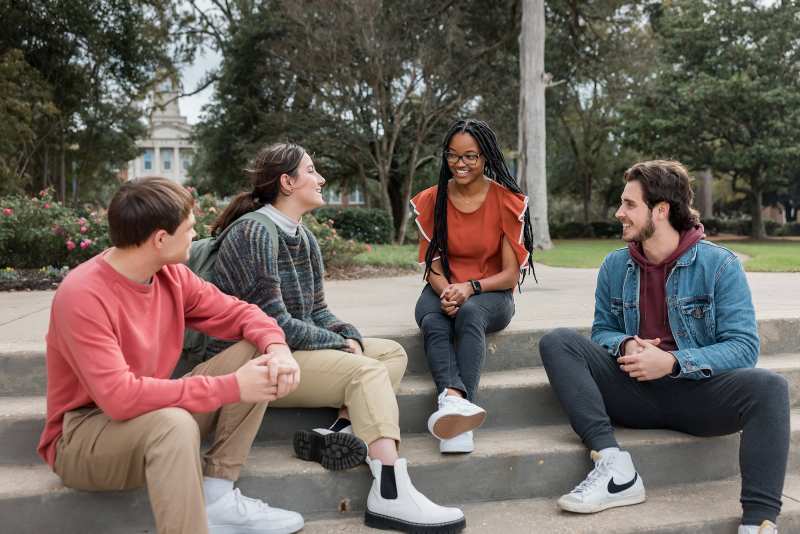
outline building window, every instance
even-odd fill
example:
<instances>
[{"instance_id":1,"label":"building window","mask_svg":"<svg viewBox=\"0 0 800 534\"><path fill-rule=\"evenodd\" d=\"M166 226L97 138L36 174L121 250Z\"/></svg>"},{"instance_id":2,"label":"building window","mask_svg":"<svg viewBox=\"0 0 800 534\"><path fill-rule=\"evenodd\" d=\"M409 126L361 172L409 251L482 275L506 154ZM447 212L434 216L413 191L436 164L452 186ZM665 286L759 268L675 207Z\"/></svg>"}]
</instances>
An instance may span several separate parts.
<instances>
[{"instance_id":1,"label":"building window","mask_svg":"<svg viewBox=\"0 0 800 534\"><path fill-rule=\"evenodd\" d=\"M143 169L146 171L153 171L153 157L154 153L153 149L144 149L143 154Z\"/></svg>"},{"instance_id":2,"label":"building window","mask_svg":"<svg viewBox=\"0 0 800 534\"><path fill-rule=\"evenodd\" d=\"M354 205L363 205L365 202L363 193L360 187L356 185L349 194L349 204Z\"/></svg>"},{"instance_id":3,"label":"building window","mask_svg":"<svg viewBox=\"0 0 800 534\"><path fill-rule=\"evenodd\" d=\"M185 149L181 149L180 152L181 168L184 173L188 173L190 167L192 162L192 157L193 155L191 150Z\"/></svg>"},{"instance_id":4,"label":"building window","mask_svg":"<svg viewBox=\"0 0 800 534\"><path fill-rule=\"evenodd\" d=\"M336 205L341 204L341 194L336 188L331 187L325 189L325 195L326 203Z\"/></svg>"},{"instance_id":5,"label":"building window","mask_svg":"<svg viewBox=\"0 0 800 534\"><path fill-rule=\"evenodd\" d=\"M173 150L172 148L162 148L160 152L161 160L162 171L167 172L172 172Z\"/></svg>"}]
</instances>

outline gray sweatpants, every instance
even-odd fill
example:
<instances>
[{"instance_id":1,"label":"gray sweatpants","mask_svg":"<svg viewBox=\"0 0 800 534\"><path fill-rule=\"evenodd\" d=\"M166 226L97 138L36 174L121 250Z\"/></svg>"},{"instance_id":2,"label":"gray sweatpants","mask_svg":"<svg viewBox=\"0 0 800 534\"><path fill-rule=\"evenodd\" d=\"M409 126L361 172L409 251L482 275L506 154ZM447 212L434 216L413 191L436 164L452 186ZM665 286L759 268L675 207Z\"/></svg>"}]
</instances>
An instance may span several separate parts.
<instances>
[{"instance_id":1,"label":"gray sweatpants","mask_svg":"<svg viewBox=\"0 0 800 534\"><path fill-rule=\"evenodd\" d=\"M765 519L775 521L780 511L790 438L790 412L788 384L785 378L769 370L748 368L733 370L699 381L665 377L659 380L639 382L623 372L615 360L605 349L571 330L558 329L544 336L540 342L540 352L550 383L568 415L571 425L587 447L596 450L618 446L613 431L612 422L633 428L664 428L699 436L719 436L741 431L740 464L742 479L741 501L743 509L743 524L759 524Z\"/></svg>"}]
</instances>

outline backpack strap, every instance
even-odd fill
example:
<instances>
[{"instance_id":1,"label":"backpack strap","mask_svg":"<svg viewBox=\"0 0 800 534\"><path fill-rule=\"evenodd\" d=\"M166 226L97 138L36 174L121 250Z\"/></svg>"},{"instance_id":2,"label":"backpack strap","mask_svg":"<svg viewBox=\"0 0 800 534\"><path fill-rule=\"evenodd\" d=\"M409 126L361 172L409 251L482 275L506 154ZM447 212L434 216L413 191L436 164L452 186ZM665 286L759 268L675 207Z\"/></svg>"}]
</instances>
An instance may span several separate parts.
<instances>
[{"instance_id":1,"label":"backpack strap","mask_svg":"<svg viewBox=\"0 0 800 534\"><path fill-rule=\"evenodd\" d=\"M266 215L257 211L253 211L247 213L239 218L236 222L247 220L251 220L259 223L266 227L270 240L272 256L277 258L279 244L278 231L274 221Z\"/></svg>"}]
</instances>

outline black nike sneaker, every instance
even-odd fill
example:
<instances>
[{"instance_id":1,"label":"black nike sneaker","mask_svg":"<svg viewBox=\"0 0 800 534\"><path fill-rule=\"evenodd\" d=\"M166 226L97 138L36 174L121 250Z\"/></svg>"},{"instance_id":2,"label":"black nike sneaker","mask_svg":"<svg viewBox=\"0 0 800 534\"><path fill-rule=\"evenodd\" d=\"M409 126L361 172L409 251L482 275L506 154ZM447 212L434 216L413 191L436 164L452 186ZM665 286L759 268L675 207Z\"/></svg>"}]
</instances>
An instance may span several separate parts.
<instances>
[{"instance_id":1,"label":"black nike sneaker","mask_svg":"<svg viewBox=\"0 0 800 534\"><path fill-rule=\"evenodd\" d=\"M568 494L562 496L557 503L560 508L566 511L581 513L594 513L610 508L637 504L645 501L646 497L643 481L636 471L629 453L625 451L608 452L603 455L595 451L591 451L591 457L595 464L595 468L590 472L586 478Z\"/></svg>"}]
</instances>

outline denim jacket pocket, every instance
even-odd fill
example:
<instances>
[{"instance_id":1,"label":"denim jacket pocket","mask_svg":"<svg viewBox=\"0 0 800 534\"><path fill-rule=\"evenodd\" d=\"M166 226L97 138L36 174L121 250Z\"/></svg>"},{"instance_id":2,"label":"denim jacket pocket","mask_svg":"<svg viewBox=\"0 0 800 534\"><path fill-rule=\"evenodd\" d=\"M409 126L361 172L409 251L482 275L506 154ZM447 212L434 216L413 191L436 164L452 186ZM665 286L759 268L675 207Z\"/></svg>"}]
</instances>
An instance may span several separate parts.
<instances>
[{"instance_id":1,"label":"denim jacket pocket","mask_svg":"<svg viewBox=\"0 0 800 534\"><path fill-rule=\"evenodd\" d=\"M701 295L679 299L678 305L682 320L687 332L695 341L697 346L706 346L715 343L715 324L713 304L713 296L709 295Z\"/></svg>"}]
</instances>

